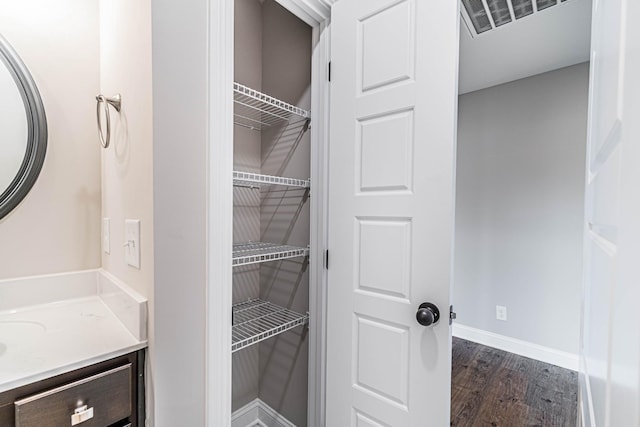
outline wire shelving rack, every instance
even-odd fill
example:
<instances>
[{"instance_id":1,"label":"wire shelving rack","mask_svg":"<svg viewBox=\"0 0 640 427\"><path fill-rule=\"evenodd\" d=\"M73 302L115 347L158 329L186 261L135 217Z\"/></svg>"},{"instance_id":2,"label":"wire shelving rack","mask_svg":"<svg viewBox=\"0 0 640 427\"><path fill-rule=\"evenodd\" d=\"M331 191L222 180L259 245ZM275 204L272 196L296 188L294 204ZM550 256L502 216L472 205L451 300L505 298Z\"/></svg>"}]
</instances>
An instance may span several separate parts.
<instances>
[{"instance_id":1,"label":"wire shelving rack","mask_svg":"<svg viewBox=\"0 0 640 427\"><path fill-rule=\"evenodd\" d=\"M238 83L234 81L234 123L247 128L259 131L264 127L270 127L276 125L289 123L310 119L310 112Z\"/></svg>"},{"instance_id":2,"label":"wire shelving rack","mask_svg":"<svg viewBox=\"0 0 640 427\"><path fill-rule=\"evenodd\" d=\"M232 328L232 353L236 351L254 344L294 328L298 326L307 324L309 318L308 314L301 314L279 306L269 302L257 299L253 299L248 301L233 305L232 310L233 315Z\"/></svg>"},{"instance_id":3,"label":"wire shelving rack","mask_svg":"<svg viewBox=\"0 0 640 427\"><path fill-rule=\"evenodd\" d=\"M233 185L235 186L251 188L259 188L263 186L274 185L301 188L310 188L310 181L308 180L260 174L248 172L237 171L233 171Z\"/></svg>"},{"instance_id":4,"label":"wire shelving rack","mask_svg":"<svg viewBox=\"0 0 640 427\"><path fill-rule=\"evenodd\" d=\"M301 247L261 242L248 242L233 245L232 262L233 267L286 259L300 257L308 256L310 249Z\"/></svg>"}]
</instances>

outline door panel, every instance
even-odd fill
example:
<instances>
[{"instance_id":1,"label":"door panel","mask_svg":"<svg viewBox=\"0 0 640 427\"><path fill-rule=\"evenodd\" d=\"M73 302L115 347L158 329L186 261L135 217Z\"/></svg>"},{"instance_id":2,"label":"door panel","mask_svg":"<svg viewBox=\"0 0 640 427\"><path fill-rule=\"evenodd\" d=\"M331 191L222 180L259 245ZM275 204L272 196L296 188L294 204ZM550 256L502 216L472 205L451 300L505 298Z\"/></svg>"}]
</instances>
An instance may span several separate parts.
<instances>
[{"instance_id":1,"label":"door panel","mask_svg":"<svg viewBox=\"0 0 640 427\"><path fill-rule=\"evenodd\" d=\"M640 194L637 187L640 182L640 83L636 76L640 74L640 31L635 23L640 16L639 2L624 0L598 0L593 3L593 10L588 157L585 221L584 291L580 375L580 393L582 424L586 426L638 426L640 422L640 336L637 326L640 322L640 315L636 305L640 298L640 265L637 258L640 253Z\"/></svg>"},{"instance_id":2,"label":"door panel","mask_svg":"<svg viewBox=\"0 0 640 427\"><path fill-rule=\"evenodd\" d=\"M369 14L361 17L357 24L357 53L359 61L357 69L357 88L363 93L376 89L387 87L392 84L411 79L414 75L415 53L414 45L415 19L413 8L413 1L407 0L399 2L388 2L380 7L370 10Z\"/></svg>"},{"instance_id":3,"label":"door panel","mask_svg":"<svg viewBox=\"0 0 640 427\"><path fill-rule=\"evenodd\" d=\"M619 89L621 68L620 51L622 14L622 6L623 0L603 0L596 2L598 6L594 9L592 45L592 71L598 84L593 86L593 99L597 106L597 114L593 115L593 142L591 146L591 155L594 162L598 159L599 152L608 139L611 144L616 144L619 138L611 139L610 135L619 126L621 118ZM606 154L610 149L600 154Z\"/></svg>"},{"instance_id":4,"label":"door panel","mask_svg":"<svg viewBox=\"0 0 640 427\"><path fill-rule=\"evenodd\" d=\"M457 87L458 23L458 2L427 2L412 0L342 0L334 5L332 13L332 56L329 220L327 415L327 426L440 426L449 424L451 339L447 313L450 298ZM444 316L435 326L423 327L416 322L416 312L420 303L435 302Z\"/></svg>"}]
</instances>

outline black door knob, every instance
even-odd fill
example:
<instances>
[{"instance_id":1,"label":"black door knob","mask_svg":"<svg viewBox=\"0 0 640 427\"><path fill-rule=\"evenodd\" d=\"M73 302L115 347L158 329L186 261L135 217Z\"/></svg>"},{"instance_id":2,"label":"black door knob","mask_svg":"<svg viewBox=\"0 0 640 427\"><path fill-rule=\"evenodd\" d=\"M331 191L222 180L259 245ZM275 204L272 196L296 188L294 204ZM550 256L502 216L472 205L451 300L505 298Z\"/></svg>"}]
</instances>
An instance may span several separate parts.
<instances>
[{"instance_id":1,"label":"black door knob","mask_svg":"<svg viewBox=\"0 0 640 427\"><path fill-rule=\"evenodd\" d=\"M434 304L430 303L422 303L419 307L416 316L418 323L424 326L429 326L438 322L440 315L439 309Z\"/></svg>"}]
</instances>

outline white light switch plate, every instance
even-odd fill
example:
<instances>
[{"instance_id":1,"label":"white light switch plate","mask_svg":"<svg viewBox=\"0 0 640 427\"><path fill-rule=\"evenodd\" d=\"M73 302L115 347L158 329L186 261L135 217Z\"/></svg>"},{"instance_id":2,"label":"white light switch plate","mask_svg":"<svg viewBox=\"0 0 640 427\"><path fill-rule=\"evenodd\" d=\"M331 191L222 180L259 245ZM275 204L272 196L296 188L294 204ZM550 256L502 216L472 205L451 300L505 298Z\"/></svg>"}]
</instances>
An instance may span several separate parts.
<instances>
[{"instance_id":1,"label":"white light switch plate","mask_svg":"<svg viewBox=\"0 0 640 427\"><path fill-rule=\"evenodd\" d=\"M109 254L110 254L110 219L108 218L103 218L102 227L102 234L103 232L102 240L102 244L104 253Z\"/></svg>"},{"instance_id":2,"label":"white light switch plate","mask_svg":"<svg viewBox=\"0 0 640 427\"><path fill-rule=\"evenodd\" d=\"M125 219L125 232L124 253L125 261L128 265L140 269L140 220Z\"/></svg>"}]
</instances>

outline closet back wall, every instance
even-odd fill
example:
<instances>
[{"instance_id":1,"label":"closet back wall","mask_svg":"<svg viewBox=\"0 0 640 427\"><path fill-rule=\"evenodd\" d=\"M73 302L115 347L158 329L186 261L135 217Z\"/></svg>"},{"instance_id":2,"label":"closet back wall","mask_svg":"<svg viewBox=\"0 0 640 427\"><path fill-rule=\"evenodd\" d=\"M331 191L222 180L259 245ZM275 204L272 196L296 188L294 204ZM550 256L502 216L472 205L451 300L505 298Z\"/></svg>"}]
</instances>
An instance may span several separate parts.
<instances>
[{"instance_id":1,"label":"closet back wall","mask_svg":"<svg viewBox=\"0 0 640 427\"><path fill-rule=\"evenodd\" d=\"M454 303L460 324L574 354L578 353L580 326L582 234L589 65L584 63L460 96L458 127L455 250ZM508 322L496 320L495 305L507 306Z\"/></svg>"},{"instance_id":2,"label":"closet back wall","mask_svg":"<svg viewBox=\"0 0 640 427\"><path fill-rule=\"evenodd\" d=\"M234 45L234 81L262 92L262 6L258 0L235 0ZM233 354L232 407L234 411L257 398L259 394L259 346L251 346ZM260 229L260 190L234 187L234 201L233 238L235 243L261 240ZM261 173L261 132L239 126L234 126L234 170ZM260 264L234 268L233 277L233 298L235 303L259 297L259 280Z\"/></svg>"},{"instance_id":3,"label":"closet back wall","mask_svg":"<svg viewBox=\"0 0 640 427\"><path fill-rule=\"evenodd\" d=\"M262 83L264 92L304 109L310 111L312 29L273 0L267 0L263 6L263 48ZM307 426L308 357L309 341L304 327L300 327L260 344L260 398L297 426ZM307 247L310 237L310 203L303 190L289 189L285 191L274 188L263 199L261 214L261 232L264 241L279 243L286 242L295 246ZM260 297L300 313L309 312L309 272L306 258L297 258L280 263L263 263L260 272ZM262 173L304 179L308 179L310 175L310 132L306 132L301 140L296 142L297 132L285 133L277 139L269 131L263 132L261 157Z\"/></svg>"},{"instance_id":4,"label":"closet back wall","mask_svg":"<svg viewBox=\"0 0 640 427\"><path fill-rule=\"evenodd\" d=\"M98 0L32 0L4 1L0 2L0 31L18 53L34 78L44 103L48 127L48 147L43 169L36 183L22 203L0 222L0 279L96 268L100 267L100 214L101 206L100 173L100 150L96 132L95 111L95 97L99 87L99 19Z\"/></svg>"},{"instance_id":5,"label":"closet back wall","mask_svg":"<svg viewBox=\"0 0 640 427\"><path fill-rule=\"evenodd\" d=\"M237 82L308 110L310 105L312 29L274 1L235 0L235 28L234 77ZM295 329L233 354L233 411L258 398L296 425L307 425L308 342L304 328ZM309 241L309 202L304 190L290 189L274 186L260 190L234 187L234 242L260 241L307 246ZM308 131L300 141L296 138L301 126L288 126L285 131L279 126L259 132L236 125L234 129L234 170L307 179L310 175L310 140ZM309 292L308 267L305 260L299 258L278 262L258 264L234 268L233 283L234 303L258 297L301 313L308 312Z\"/></svg>"}]
</instances>

